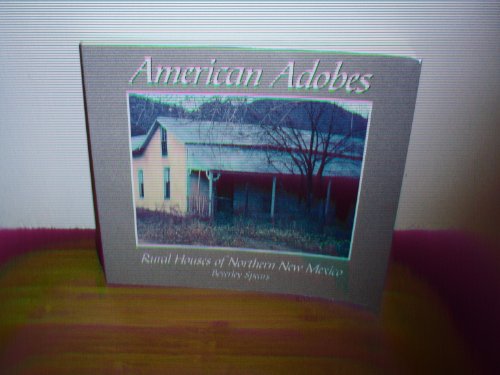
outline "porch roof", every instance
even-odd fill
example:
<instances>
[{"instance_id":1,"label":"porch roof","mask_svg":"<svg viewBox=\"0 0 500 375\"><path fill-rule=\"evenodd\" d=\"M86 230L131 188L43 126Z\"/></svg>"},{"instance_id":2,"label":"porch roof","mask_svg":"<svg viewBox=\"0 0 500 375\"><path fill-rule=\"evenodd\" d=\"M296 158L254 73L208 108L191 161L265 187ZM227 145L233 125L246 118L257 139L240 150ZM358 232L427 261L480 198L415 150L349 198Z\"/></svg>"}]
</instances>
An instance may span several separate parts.
<instances>
[{"instance_id":1,"label":"porch roof","mask_svg":"<svg viewBox=\"0 0 500 375\"><path fill-rule=\"evenodd\" d=\"M187 168L191 170L211 170L247 173L286 174L300 174L299 169L293 163L290 155L282 151L274 151L271 153L263 149L233 146L191 145L187 146ZM338 157L332 160L326 167L323 174L325 176L359 177L361 172L361 159Z\"/></svg>"}]
</instances>

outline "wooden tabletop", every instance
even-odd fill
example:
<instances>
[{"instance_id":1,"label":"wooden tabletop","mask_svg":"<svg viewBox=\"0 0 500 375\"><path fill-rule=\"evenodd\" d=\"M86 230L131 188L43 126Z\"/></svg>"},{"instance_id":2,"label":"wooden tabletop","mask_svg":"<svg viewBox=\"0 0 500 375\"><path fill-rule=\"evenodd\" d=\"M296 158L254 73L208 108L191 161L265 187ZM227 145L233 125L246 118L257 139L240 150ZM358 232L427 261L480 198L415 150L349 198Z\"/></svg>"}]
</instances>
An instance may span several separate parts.
<instances>
[{"instance_id":1,"label":"wooden tabletop","mask_svg":"<svg viewBox=\"0 0 500 375\"><path fill-rule=\"evenodd\" d=\"M0 374L90 374L113 373L150 374L283 374L421 374L434 373L451 374L472 373L476 370L467 343L450 319L450 312L430 285L406 266L393 261L390 266L380 314L376 315L358 308L319 299L274 294L182 288L107 287L92 241L71 241L64 246L49 246L17 256L0 266Z\"/></svg>"}]
</instances>

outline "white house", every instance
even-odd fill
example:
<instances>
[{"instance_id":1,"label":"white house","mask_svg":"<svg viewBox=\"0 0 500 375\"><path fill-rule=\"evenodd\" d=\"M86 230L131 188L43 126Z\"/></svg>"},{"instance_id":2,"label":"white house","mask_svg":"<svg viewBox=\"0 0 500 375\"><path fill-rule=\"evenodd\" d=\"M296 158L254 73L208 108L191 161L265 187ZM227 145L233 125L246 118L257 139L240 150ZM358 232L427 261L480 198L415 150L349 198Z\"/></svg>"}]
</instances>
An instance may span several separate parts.
<instances>
[{"instance_id":1,"label":"white house","mask_svg":"<svg viewBox=\"0 0 500 375\"><path fill-rule=\"evenodd\" d=\"M146 135L131 137L134 199L136 207L180 214L194 213L209 217L214 213L216 190L218 206L228 208L235 212L249 209L274 215L278 203L294 192L282 193L277 198L276 193L277 180L285 183L298 176L298 170L289 167L291 159L287 152L274 148L271 155L284 163L278 163L271 161L269 142L262 135L262 130L258 125L196 121L159 116ZM323 174L326 178L343 176L359 178L364 144L362 140L352 138L350 154L337 157L327 166ZM305 138L310 133L302 131ZM330 185L328 185L328 198L330 194Z\"/></svg>"}]
</instances>

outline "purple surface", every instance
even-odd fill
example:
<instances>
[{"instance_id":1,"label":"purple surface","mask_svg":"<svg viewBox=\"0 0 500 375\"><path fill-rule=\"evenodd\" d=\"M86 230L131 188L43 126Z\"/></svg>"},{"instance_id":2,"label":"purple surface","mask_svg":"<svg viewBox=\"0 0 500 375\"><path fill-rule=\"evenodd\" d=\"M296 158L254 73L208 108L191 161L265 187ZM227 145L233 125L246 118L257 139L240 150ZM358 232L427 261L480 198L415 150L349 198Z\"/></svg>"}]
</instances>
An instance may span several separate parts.
<instances>
[{"instance_id":1,"label":"purple surface","mask_svg":"<svg viewBox=\"0 0 500 375\"><path fill-rule=\"evenodd\" d=\"M394 234L393 247L390 260L409 268L413 274L428 283L449 309L453 323L462 335L468 345L475 360L483 368L485 373L500 373L500 361L498 353L500 346L500 250L476 237L456 231L399 231ZM28 252L45 249L84 248L94 248L96 234L95 230L65 229L0 229L0 266L15 257Z\"/></svg>"},{"instance_id":2,"label":"purple surface","mask_svg":"<svg viewBox=\"0 0 500 375\"><path fill-rule=\"evenodd\" d=\"M476 362L481 364L486 373L500 373L500 361L499 357L500 341L500 250L476 237L457 231L404 231L395 232L391 257L393 261L408 266L414 274L421 277L437 292L449 309L454 323L469 345Z\"/></svg>"}]
</instances>

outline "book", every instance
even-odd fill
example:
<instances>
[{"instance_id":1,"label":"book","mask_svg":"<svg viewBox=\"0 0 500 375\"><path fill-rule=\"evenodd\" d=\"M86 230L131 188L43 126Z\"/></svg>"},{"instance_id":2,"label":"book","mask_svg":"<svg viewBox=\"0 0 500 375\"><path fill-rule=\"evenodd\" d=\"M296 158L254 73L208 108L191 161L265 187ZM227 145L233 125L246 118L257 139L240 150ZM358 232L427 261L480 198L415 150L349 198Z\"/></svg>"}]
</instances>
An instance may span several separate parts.
<instances>
[{"instance_id":1,"label":"book","mask_svg":"<svg viewBox=\"0 0 500 375\"><path fill-rule=\"evenodd\" d=\"M317 51L82 44L80 48L96 219L107 282L112 284L220 288L304 295L360 305L376 311L380 305L417 94L421 61L411 57Z\"/></svg>"}]
</instances>

